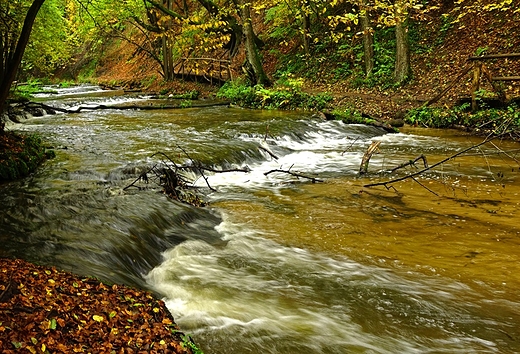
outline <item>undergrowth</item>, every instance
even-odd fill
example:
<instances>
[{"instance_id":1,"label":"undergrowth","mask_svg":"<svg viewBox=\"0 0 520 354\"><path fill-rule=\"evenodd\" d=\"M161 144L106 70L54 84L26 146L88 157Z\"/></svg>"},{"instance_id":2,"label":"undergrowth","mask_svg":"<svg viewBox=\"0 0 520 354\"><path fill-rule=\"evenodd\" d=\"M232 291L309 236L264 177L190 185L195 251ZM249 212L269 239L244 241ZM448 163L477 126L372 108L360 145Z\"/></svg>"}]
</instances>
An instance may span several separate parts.
<instances>
[{"instance_id":1,"label":"undergrowth","mask_svg":"<svg viewBox=\"0 0 520 354\"><path fill-rule=\"evenodd\" d=\"M314 95L301 91L301 83L296 80L294 82L289 79L285 79L280 81L274 88L266 88L261 85L249 86L240 81L229 82L222 86L217 95L217 97L230 100L234 104L250 108L295 110L293 109L316 110L323 110L333 98L329 93L322 93Z\"/></svg>"},{"instance_id":2,"label":"undergrowth","mask_svg":"<svg viewBox=\"0 0 520 354\"><path fill-rule=\"evenodd\" d=\"M451 128L459 126L465 127L473 130L477 132L481 131L496 134L500 134L509 131L520 131L520 109L516 104L512 104L504 108L496 108L482 109L476 112L469 112L469 103L466 103L449 109L434 107L424 107L411 110L405 118L406 123L413 125L419 125L434 128Z\"/></svg>"}]
</instances>

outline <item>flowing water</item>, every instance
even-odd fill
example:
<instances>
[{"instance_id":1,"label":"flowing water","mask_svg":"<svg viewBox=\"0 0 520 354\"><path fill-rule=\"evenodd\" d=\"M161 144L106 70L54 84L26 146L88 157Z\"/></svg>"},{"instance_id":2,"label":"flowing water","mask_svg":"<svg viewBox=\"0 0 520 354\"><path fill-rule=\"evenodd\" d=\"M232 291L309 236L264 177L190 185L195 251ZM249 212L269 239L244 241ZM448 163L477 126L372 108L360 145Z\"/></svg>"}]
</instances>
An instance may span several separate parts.
<instances>
[{"instance_id":1,"label":"flowing water","mask_svg":"<svg viewBox=\"0 0 520 354\"><path fill-rule=\"evenodd\" d=\"M520 225L518 214L520 187L518 158L519 144L495 141L447 163L425 175L394 184L395 188L363 187L367 183L385 181L405 173L381 173L424 153L432 164L482 140L458 133L409 128L398 134L386 134L377 128L314 120L309 113L261 111L216 107L149 111L121 111L101 110L34 118L12 128L41 134L54 146L57 156L29 178L0 186L0 256L14 256L114 282L144 287L162 296L183 331L190 333L206 353L520 353ZM151 184L143 190L122 190L159 159L150 156L159 150L179 162L188 161L186 154L215 168L250 167L250 173L234 172L208 175L209 190L204 179L197 180L211 206L196 208L167 199ZM88 88L89 96L78 98L85 90L61 91L59 97L45 97L48 103L70 107L93 102L121 103L132 99ZM380 152L372 157L367 178L358 176L360 160L372 141L381 141ZM268 172L279 169L319 178L325 182L316 183L281 172ZM258 147L268 148L278 159ZM148 98L137 98L142 105Z\"/></svg>"}]
</instances>

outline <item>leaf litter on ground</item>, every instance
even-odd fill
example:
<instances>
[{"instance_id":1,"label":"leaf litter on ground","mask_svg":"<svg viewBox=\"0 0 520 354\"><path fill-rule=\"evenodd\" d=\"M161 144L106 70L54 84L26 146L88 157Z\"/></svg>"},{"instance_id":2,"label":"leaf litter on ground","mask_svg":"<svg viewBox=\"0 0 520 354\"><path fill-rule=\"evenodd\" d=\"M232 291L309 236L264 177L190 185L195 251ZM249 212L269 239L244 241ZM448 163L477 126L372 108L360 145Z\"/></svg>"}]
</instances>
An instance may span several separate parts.
<instances>
[{"instance_id":1,"label":"leaf litter on ground","mask_svg":"<svg viewBox=\"0 0 520 354\"><path fill-rule=\"evenodd\" d=\"M0 348L2 353L189 353L193 353L189 346L184 343L186 336L179 329L164 303L149 292L116 284L109 286L94 278L82 277L52 268L38 266L22 260L0 259Z\"/></svg>"}]
</instances>

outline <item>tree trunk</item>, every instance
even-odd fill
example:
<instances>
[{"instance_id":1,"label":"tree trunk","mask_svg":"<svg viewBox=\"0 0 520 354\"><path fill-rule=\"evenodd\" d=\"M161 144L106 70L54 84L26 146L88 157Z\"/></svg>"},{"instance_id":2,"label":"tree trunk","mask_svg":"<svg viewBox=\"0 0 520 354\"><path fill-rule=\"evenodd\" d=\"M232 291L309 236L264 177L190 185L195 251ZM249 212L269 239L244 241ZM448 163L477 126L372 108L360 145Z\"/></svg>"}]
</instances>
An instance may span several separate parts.
<instances>
[{"instance_id":1,"label":"tree trunk","mask_svg":"<svg viewBox=\"0 0 520 354\"><path fill-rule=\"evenodd\" d=\"M410 72L410 55L408 33L407 20L399 21L396 25L396 59L394 71L394 81L399 84L403 83L407 79L409 78Z\"/></svg>"},{"instance_id":2,"label":"tree trunk","mask_svg":"<svg viewBox=\"0 0 520 354\"><path fill-rule=\"evenodd\" d=\"M250 12L250 3L245 2L249 0L240 0L239 4L241 12L241 16L243 25L243 31L245 38L245 46L247 61L253 72L256 83L267 86L271 84L263 68L257 45L256 46L255 36L252 24Z\"/></svg>"},{"instance_id":3,"label":"tree trunk","mask_svg":"<svg viewBox=\"0 0 520 354\"><path fill-rule=\"evenodd\" d=\"M168 31L171 27L172 23L170 19L166 24L166 31L162 35L163 67L164 77L166 81L171 81L174 79L173 64L172 50L171 41L168 37ZM169 10L172 10L172 0L163 0L163 6Z\"/></svg>"},{"instance_id":4,"label":"tree trunk","mask_svg":"<svg viewBox=\"0 0 520 354\"><path fill-rule=\"evenodd\" d=\"M0 115L3 113L6 107L6 102L11 86L15 79L26 47L29 40L33 25L36 17L45 0L34 0L27 13L24 22L14 53L9 59L7 63L6 68L3 74L0 78Z\"/></svg>"},{"instance_id":5,"label":"tree trunk","mask_svg":"<svg viewBox=\"0 0 520 354\"><path fill-rule=\"evenodd\" d=\"M371 75L374 67L374 46L373 29L370 24L370 19L366 10L361 12L361 17L360 19L363 36L364 59L365 71L367 77Z\"/></svg>"},{"instance_id":6,"label":"tree trunk","mask_svg":"<svg viewBox=\"0 0 520 354\"><path fill-rule=\"evenodd\" d=\"M310 55L310 18L309 13L310 9L308 0L304 0L300 2L302 21L302 38L304 50L305 55L308 56Z\"/></svg>"}]
</instances>

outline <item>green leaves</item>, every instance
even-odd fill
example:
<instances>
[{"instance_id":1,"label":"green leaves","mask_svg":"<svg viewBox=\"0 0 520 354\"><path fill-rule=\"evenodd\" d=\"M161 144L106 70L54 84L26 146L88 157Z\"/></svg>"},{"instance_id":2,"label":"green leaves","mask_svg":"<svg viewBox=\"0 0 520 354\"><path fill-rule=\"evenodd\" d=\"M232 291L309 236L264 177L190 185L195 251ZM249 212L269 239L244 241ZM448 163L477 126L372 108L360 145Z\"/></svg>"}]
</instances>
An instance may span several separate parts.
<instances>
[{"instance_id":1,"label":"green leaves","mask_svg":"<svg viewBox=\"0 0 520 354\"><path fill-rule=\"evenodd\" d=\"M298 86L290 87L279 86L272 89L267 89L260 85L252 87L246 85L239 82L226 83L219 91L217 97L230 99L233 103L247 107L269 109L296 109L321 110L332 100L332 96L325 94L311 95L300 90Z\"/></svg>"},{"instance_id":2,"label":"green leaves","mask_svg":"<svg viewBox=\"0 0 520 354\"><path fill-rule=\"evenodd\" d=\"M49 329L54 330L56 330L57 322L55 318L53 318L50 320ZM36 344L35 342L34 344Z\"/></svg>"}]
</instances>

